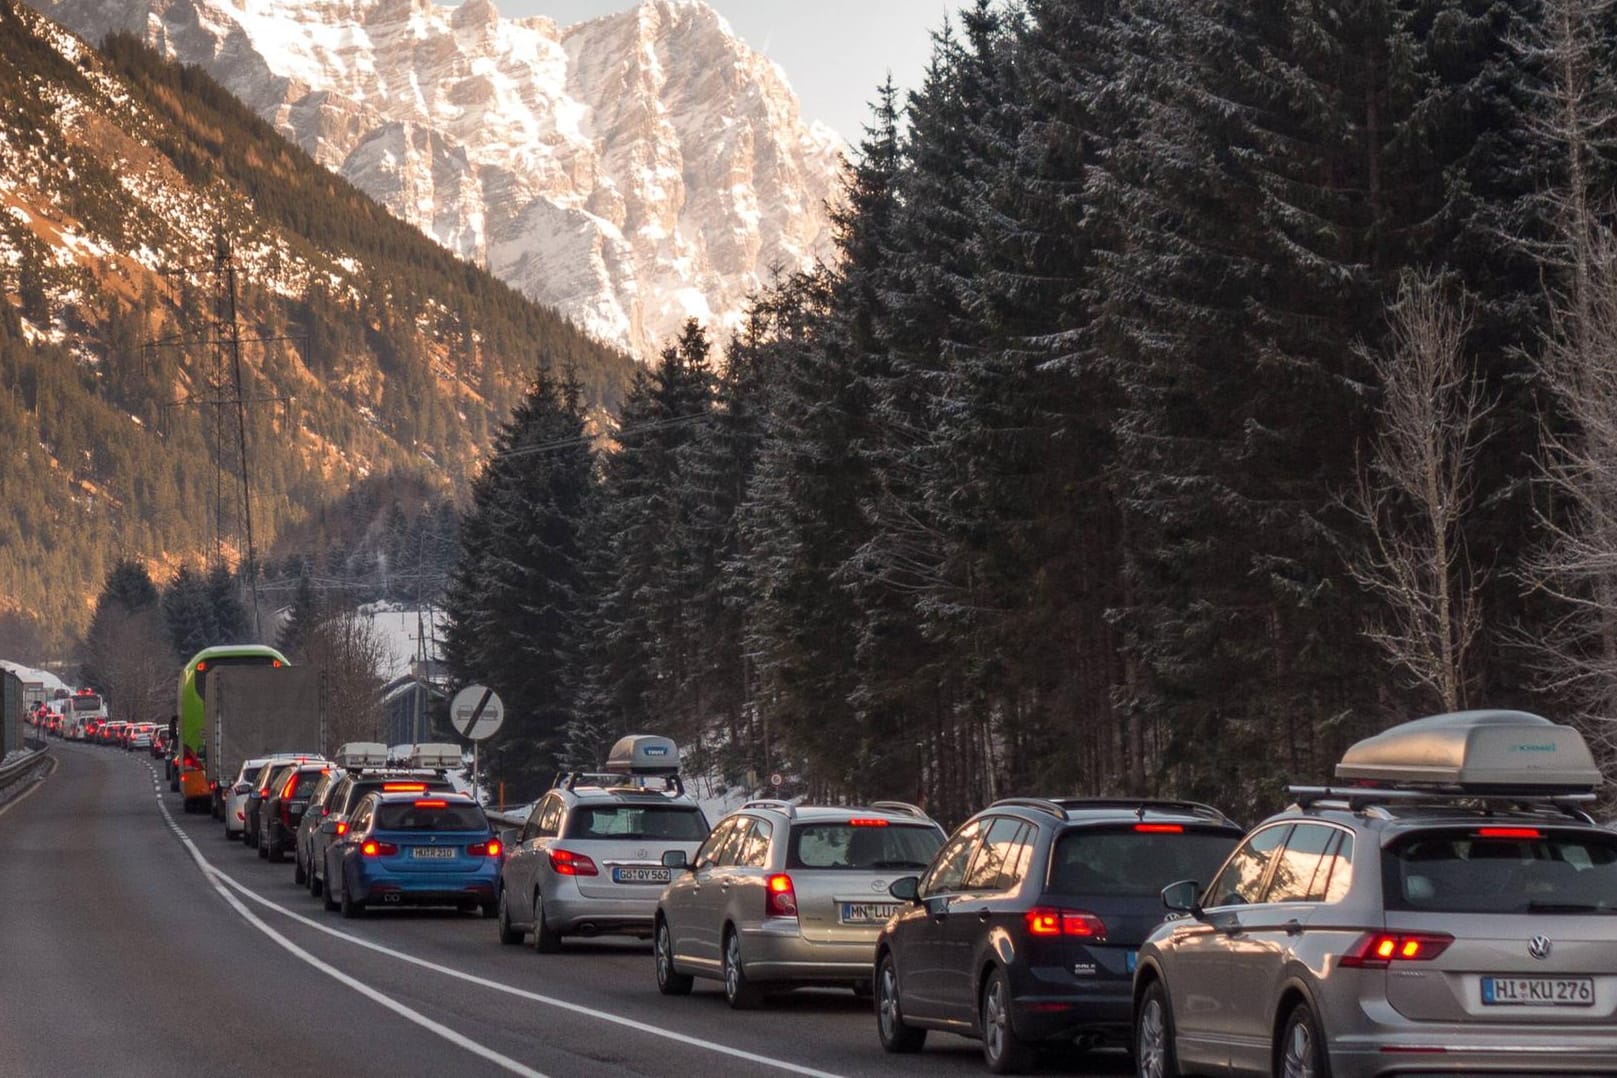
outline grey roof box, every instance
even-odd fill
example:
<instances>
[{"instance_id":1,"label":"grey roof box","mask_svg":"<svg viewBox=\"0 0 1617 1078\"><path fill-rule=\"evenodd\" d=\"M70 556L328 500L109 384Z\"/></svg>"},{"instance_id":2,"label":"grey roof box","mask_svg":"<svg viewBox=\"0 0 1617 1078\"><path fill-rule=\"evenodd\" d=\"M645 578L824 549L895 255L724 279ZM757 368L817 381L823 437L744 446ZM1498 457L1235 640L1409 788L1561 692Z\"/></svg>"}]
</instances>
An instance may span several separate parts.
<instances>
[{"instance_id":1,"label":"grey roof box","mask_svg":"<svg viewBox=\"0 0 1617 1078\"><path fill-rule=\"evenodd\" d=\"M680 767L680 755L674 742L669 738L650 735L633 735L621 738L611 747L606 764L606 771L613 774L652 776L670 776L678 774Z\"/></svg>"},{"instance_id":2,"label":"grey roof box","mask_svg":"<svg viewBox=\"0 0 1617 1078\"><path fill-rule=\"evenodd\" d=\"M1588 793L1603 779L1579 731L1524 711L1482 710L1436 715L1402 724L1350 746L1335 769L1338 779L1368 780L1390 785L1416 785L1455 788L1476 792L1519 790L1543 794Z\"/></svg>"}]
</instances>

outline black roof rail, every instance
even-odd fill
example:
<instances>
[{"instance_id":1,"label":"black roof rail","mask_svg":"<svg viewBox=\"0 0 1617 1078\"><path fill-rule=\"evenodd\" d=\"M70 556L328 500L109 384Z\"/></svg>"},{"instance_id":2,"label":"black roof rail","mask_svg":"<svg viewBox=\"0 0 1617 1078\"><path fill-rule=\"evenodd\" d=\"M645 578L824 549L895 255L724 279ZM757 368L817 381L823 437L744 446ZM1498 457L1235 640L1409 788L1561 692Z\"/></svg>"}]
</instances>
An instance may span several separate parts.
<instances>
[{"instance_id":1,"label":"black roof rail","mask_svg":"<svg viewBox=\"0 0 1617 1078\"><path fill-rule=\"evenodd\" d=\"M1372 807L1400 804L1461 805L1480 803L1491 808L1501 805L1531 810L1550 808L1580 822L1595 822L1584 807L1598 800L1594 793L1561 793L1523 788L1470 789L1453 787L1415 788L1385 788L1310 786L1287 786L1286 792L1300 809L1305 809L1322 802L1341 802L1352 812L1363 812Z\"/></svg>"},{"instance_id":2,"label":"black roof rail","mask_svg":"<svg viewBox=\"0 0 1617 1078\"><path fill-rule=\"evenodd\" d=\"M1025 797L1013 797L996 800L988 807L1015 807L1026 808L1047 813L1062 819L1067 819L1066 809L1058 802L1043 798Z\"/></svg>"},{"instance_id":3,"label":"black roof rail","mask_svg":"<svg viewBox=\"0 0 1617 1078\"><path fill-rule=\"evenodd\" d=\"M1147 811L1163 811L1185 813L1220 822L1235 822L1216 807L1204 803L1177 799L1093 797L1095 798L1059 798L1054 802L1065 809L1110 808L1131 810L1142 816Z\"/></svg>"},{"instance_id":4,"label":"black roof rail","mask_svg":"<svg viewBox=\"0 0 1617 1078\"><path fill-rule=\"evenodd\" d=\"M763 809L777 811L792 819L796 818L796 806L790 802L780 799L756 799L748 801L742 805L742 809Z\"/></svg>"}]
</instances>

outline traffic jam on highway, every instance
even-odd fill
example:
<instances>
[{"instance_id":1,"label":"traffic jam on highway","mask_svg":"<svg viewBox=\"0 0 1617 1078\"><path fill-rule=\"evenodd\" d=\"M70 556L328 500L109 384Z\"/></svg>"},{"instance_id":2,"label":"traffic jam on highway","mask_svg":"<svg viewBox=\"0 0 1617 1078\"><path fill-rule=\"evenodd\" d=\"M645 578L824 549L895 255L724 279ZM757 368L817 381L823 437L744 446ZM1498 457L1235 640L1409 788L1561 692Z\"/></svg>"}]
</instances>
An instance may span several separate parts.
<instances>
[{"instance_id":1,"label":"traffic jam on highway","mask_svg":"<svg viewBox=\"0 0 1617 1078\"><path fill-rule=\"evenodd\" d=\"M458 744L418 744L402 759L379 743L347 743L331 758L289 750L242 757L210 798L222 835L271 861L291 861L292 883L345 919L416 905L458 909L490 920L489 943L554 955L581 938L624 935L651 942L644 972L663 996L682 997L707 978L734 1009L791 1008L796 988L844 989L871 1001L871 1050L918 1053L934 1030L977 1039L989 1071L1010 1074L1039 1067L1044 1049L1109 1048L1147 1078L1193 1073L1358 1076L1431 1073L1610 1074L1617 1049L1617 835L1589 815L1601 774L1577 731L1521 711L1471 711L1410 721L1351 747L1337 766L1335 787L1288 787L1292 807L1248 829L1206 804L1167 800L1015 797L991 803L949 833L917 806L887 800L857 807L756 799L711 822L684 787L676 744L651 734L621 738L600 773L563 774L517 827L501 827L449 777L464 764ZM165 757L172 791L181 793L186 750L102 720L84 739ZM38 709L29 720L60 736L61 700Z\"/></svg>"}]
</instances>

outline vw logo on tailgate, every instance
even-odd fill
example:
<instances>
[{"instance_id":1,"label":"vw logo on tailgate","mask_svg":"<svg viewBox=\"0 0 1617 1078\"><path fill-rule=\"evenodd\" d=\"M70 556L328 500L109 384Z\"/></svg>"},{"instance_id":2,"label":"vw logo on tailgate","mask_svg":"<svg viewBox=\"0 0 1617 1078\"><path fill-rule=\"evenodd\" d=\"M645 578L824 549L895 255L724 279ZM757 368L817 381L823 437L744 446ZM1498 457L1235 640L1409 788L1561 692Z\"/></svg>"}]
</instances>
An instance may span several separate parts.
<instances>
[{"instance_id":1,"label":"vw logo on tailgate","mask_svg":"<svg viewBox=\"0 0 1617 1078\"><path fill-rule=\"evenodd\" d=\"M1548 958L1552 950L1552 942L1546 935L1535 935L1529 942L1527 950L1531 957L1542 960Z\"/></svg>"}]
</instances>

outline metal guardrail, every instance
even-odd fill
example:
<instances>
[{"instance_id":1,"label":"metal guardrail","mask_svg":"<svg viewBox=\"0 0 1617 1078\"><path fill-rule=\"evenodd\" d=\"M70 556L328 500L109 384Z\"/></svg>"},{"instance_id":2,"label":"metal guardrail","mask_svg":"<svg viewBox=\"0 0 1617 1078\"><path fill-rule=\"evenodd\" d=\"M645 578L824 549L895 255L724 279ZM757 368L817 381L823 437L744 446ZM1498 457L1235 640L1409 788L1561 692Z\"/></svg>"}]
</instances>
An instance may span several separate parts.
<instances>
[{"instance_id":1,"label":"metal guardrail","mask_svg":"<svg viewBox=\"0 0 1617 1078\"><path fill-rule=\"evenodd\" d=\"M33 784L39 770L50 762L50 752L42 741L28 740L24 743L33 750L28 755L17 758L10 763L0 767L0 805L5 803Z\"/></svg>"}]
</instances>

